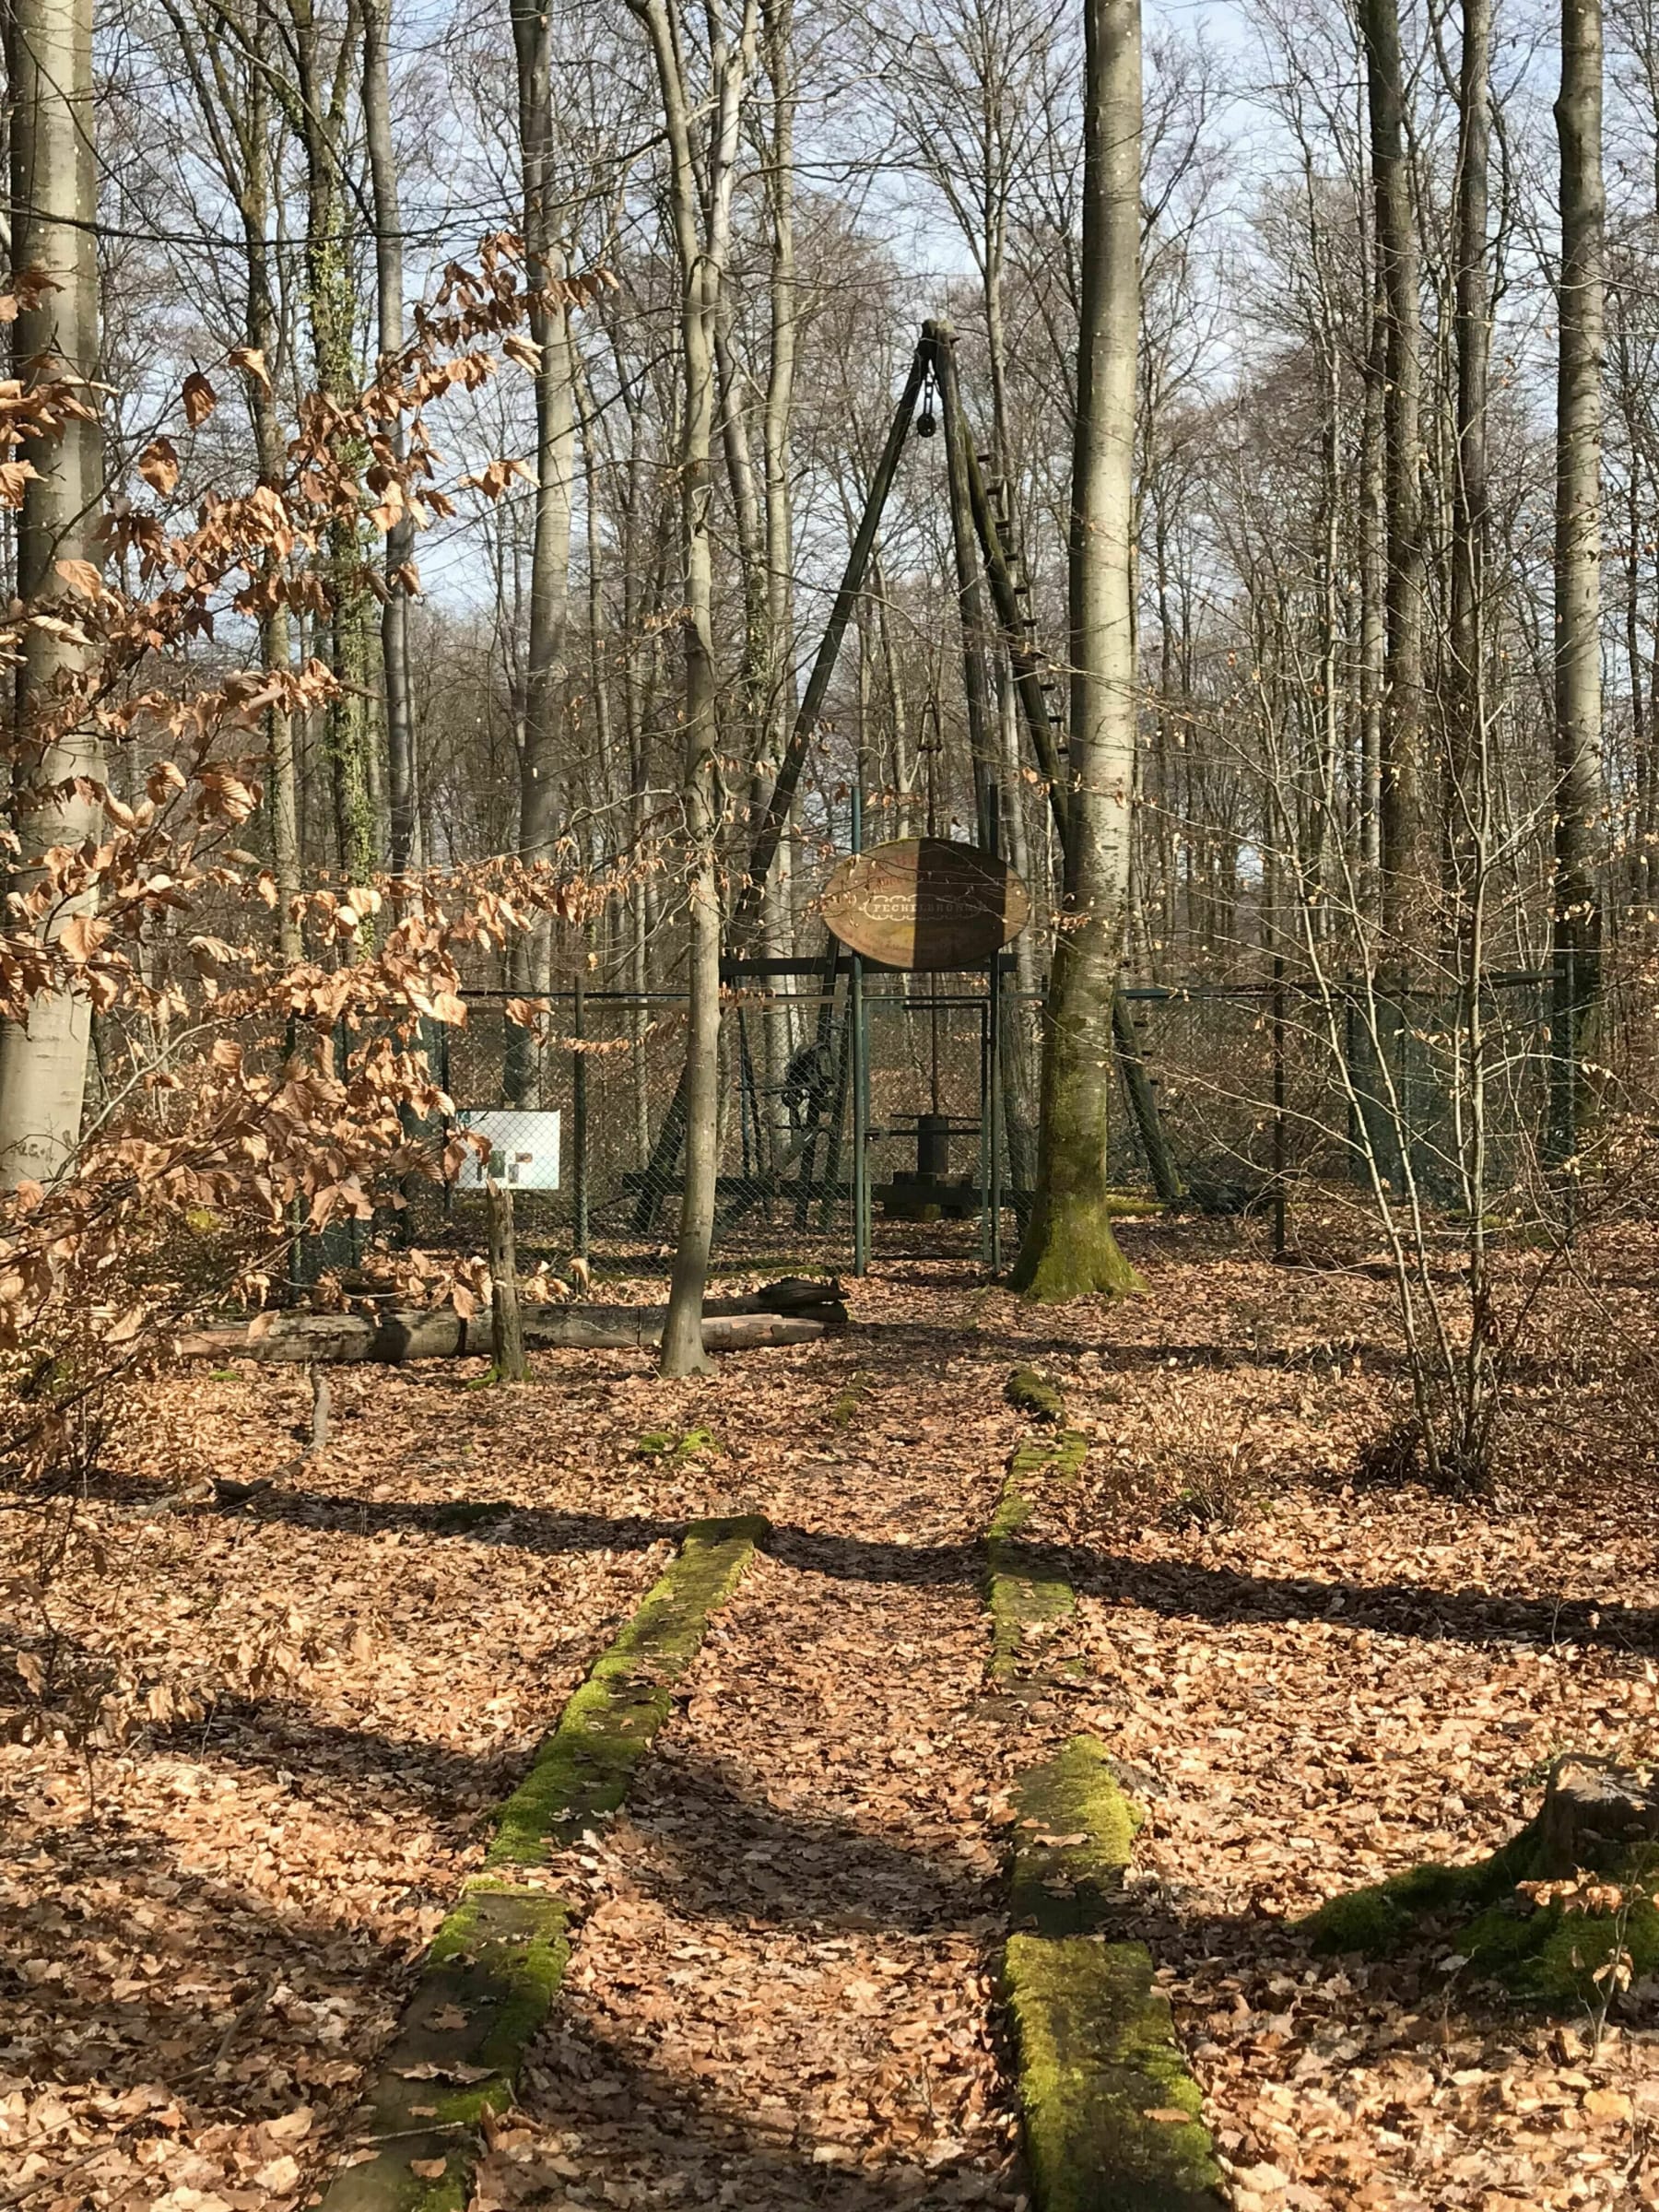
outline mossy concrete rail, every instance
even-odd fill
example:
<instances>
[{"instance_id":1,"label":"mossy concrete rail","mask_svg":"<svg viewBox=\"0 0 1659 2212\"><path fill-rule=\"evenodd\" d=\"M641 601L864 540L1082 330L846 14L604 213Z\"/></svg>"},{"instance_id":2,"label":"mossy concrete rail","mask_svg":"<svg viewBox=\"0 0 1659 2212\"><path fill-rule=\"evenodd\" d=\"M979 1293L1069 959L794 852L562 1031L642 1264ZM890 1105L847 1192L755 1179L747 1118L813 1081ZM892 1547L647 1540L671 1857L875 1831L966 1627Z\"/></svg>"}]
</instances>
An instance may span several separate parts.
<instances>
[{"instance_id":1,"label":"mossy concrete rail","mask_svg":"<svg viewBox=\"0 0 1659 2212\"><path fill-rule=\"evenodd\" d=\"M1056 1386L1029 1371L1016 1371L1007 1383L1008 1399L1030 1419L1044 1424L1044 1433L1025 1438L1011 1455L997 1508L982 1539L985 1566L985 1594L993 1623L992 1676L1001 1688L1011 1691L1030 1670L1027 1663L1076 1610L1075 1594L1070 1582L1040 1549L1022 1539L1034 1512L1033 1493L1041 1483L1072 1479L1082 1470L1088 1441L1080 1432L1063 1429L1064 1398Z\"/></svg>"},{"instance_id":2,"label":"mossy concrete rail","mask_svg":"<svg viewBox=\"0 0 1659 2212\"><path fill-rule=\"evenodd\" d=\"M477 2162L482 2117L510 2103L527 2047L550 2011L569 1961L573 1908L537 1876L553 1853L578 1841L592 1822L619 1807L644 1751L670 1712L674 1688L697 1655L712 1615L733 1593L768 1525L757 1516L692 1524L674 1560L568 1702L524 1781L501 1808L484 1869L438 1930L390 2051L356 2115L347 2159L323 2197L323 2212L463 2212Z\"/></svg>"},{"instance_id":3,"label":"mossy concrete rail","mask_svg":"<svg viewBox=\"0 0 1659 2212\"><path fill-rule=\"evenodd\" d=\"M1114 1900L1143 1816L1122 1792L1100 1744L1081 1735L1020 1779L1011 1896L1012 1929L1003 1962L1003 1989L1016 2041L1026 2150L1038 2212L1218 2212L1220 2176L1201 2116L1201 2094L1179 2050L1168 2002L1156 1988L1152 1961L1145 1945L1106 1939Z\"/></svg>"},{"instance_id":4,"label":"mossy concrete rail","mask_svg":"<svg viewBox=\"0 0 1659 2212\"><path fill-rule=\"evenodd\" d=\"M1221 2175L1201 2117L1202 2098L1179 2049L1168 2002L1156 1987L1153 1963L1145 1945L1109 1939L1142 1813L1123 1792L1101 1744L1080 1735L1018 1782L1010 1897L1011 1930L1003 1960L1002 1985L1016 2049L1026 2153L1038 2212L1219 2212ZM1078 1473L1088 1440L1063 1428L1065 1408L1058 1390L1046 1382L1040 1405L1012 1387L1008 1396L1049 1432L1025 1441L1012 1455L999 1507L985 1537L987 1601L993 1622L992 1676L1006 1691L1028 1673L1028 1645L1045 1641L1076 1609L1075 1591L1053 1556L1021 1540L1034 1514L1035 1484Z\"/></svg>"}]
</instances>

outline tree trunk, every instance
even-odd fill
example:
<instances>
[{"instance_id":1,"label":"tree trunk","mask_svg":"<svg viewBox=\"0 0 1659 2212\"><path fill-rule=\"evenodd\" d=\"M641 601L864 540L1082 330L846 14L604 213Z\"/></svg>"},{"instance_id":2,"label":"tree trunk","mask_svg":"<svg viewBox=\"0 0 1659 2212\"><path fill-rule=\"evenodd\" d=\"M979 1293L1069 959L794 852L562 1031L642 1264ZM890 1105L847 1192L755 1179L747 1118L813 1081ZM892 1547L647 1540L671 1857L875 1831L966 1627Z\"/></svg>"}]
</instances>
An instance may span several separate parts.
<instances>
[{"instance_id":1,"label":"tree trunk","mask_svg":"<svg viewBox=\"0 0 1659 2212\"><path fill-rule=\"evenodd\" d=\"M1038 1193L1013 1281L1036 1300L1057 1301L1093 1291L1124 1292L1136 1282L1113 1234L1107 1193L1107 1130L1113 1071L1112 1021L1127 905L1135 722L1133 604L1134 477L1140 254L1141 44L1139 0L1085 0L1085 131L1080 323L1069 558L1070 642L1072 660L1069 797L1062 907L1047 1007Z\"/></svg>"},{"instance_id":2,"label":"tree trunk","mask_svg":"<svg viewBox=\"0 0 1659 2212\"><path fill-rule=\"evenodd\" d=\"M1450 622L1449 829L1453 895L1459 901L1472 877L1481 807L1477 783L1483 740L1486 550L1489 523L1487 420L1490 327L1488 257L1491 16L1490 0L1464 0L1460 67L1455 267L1456 409Z\"/></svg>"},{"instance_id":3,"label":"tree trunk","mask_svg":"<svg viewBox=\"0 0 1659 2212\"><path fill-rule=\"evenodd\" d=\"M19 311L12 335L17 371L31 382L95 378L100 352L91 0L15 0L8 17L7 54L11 104L12 265L52 280ZM102 778L101 747L90 728L60 728L58 691L84 663L85 649L33 627L26 634L16 686L11 824L25 856L77 845L96 832L102 815L96 803L56 789L70 777ZM21 1178L42 1180L60 1169L79 1141L90 1035L90 1012L86 999L55 991L36 997L25 1021L0 1030L0 1182L12 1189ZM29 455L38 475L26 483L17 532L17 591L25 603L46 606L65 593L55 564L98 559L94 533L102 488L100 431L97 419L68 422L56 442L41 441ZM41 919L45 935L54 938L86 902L62 900ZM13 871L11 889L26 898L40 880L28 860Z\"/></svg>"},{"instance_id":4,"label":"tree trunk","mask_svg":"<svg viewBox=\"0 0 1659 2212\"><path fill-rule=\"evenodd\" d=\"M1361 425L1360 486L1361 596L1359 644L1359 743L1356 768L1353 854L1366 882L1377 882L1382 865L1382 717L1385 683L1387 570L1386 486L1382 428L1386 333L1373 285L1371 334L1367 351Z\"/></svg>"},{"instance_id":5,"label":"tree trunk","mask_svg":"<svg viewBox=\"0 0 1659 2212\"><path fill-rule=\"evenodd\" d=\"M661 1360L662 1373L678 1377L706 1369L700 1314L713 1230L717 1186L722 915L716 849L720 815L716 666L714 657L710 465L716 392L715 348L741 112L758 34L758 0L746 0L740 35L733 45L718 4L708 8L710 96L700 192L691 109L667 0L628 0L647 29L657 73L670 159L670 212L681 277L684 409L679 460L683 565L687 600L683 807L687 857L689 973L686 1060L682 1087L687 1142L679 1223Z\"/></svg>"},{"instance_id":6,"label":"tree trunk","mask_svg":"<svg viewBox=\"0 0 1659 2212\"><path fill-rule=\"evenodd\" d=\"M526 280L531 288L530 335L539 353L535 376L536 463L524 724L520 760L519 853L527 865L550 858L557 836L559 799L559 720L567 629L575 416L569 351L569 310L560 291L564 272L553 212L550 17L539 0L512 0L512 24L516 61ZM545 922L514 939L509 968L512 986L525 996L545 987L549 929ZM529 1099L533 1061L528 1031L509 1028L506 1091L510 1100Z\"/></svg>"},{"instance_id":7,"label":"tree trunk","mask_svg":"<svg viewBox=\"0 0 1659 2212\"><path fill-rule=\"evenodd\" d=\"M388 596L381 613L381 636L387 747L390 863L394 873L417 862L416 760L407 641L409 594L401 573L414 561L415 526L401 484L393 482L382 496L398 511L386 535L385 563ZM403 346L404 283L400 210L391 123L388 62L390 0L362 0L364 127L371 169L375 234L378 365L382 375L391 371ZM391 419L390 435L394 456L401 463L406 453L406 429L401 411Z\"/></svg>"},{"instance_id":8,"label":"tree trunk","mask_svg":"<svg viewBox=\"0 0 1659 2212\"><path fill-rule=\"evenodd\" d=\"M514 1227L512 1193L490 1176L486 1184L489 1272L491 1287L490 1335L491 1355L499 1381L522 1382L527 1376L524 1334L516 1274Z\"/></svg>"},{"instance_id":9,"label":"tree trunk","mask_svg":"<svg viewBox=\"0 0 1659 2212\"><path fill-rule=\"evenodd\" d=\"M354 321L357 307L347 196L342 187L342 159L350 79L351 41L342 38L328 84L324 83L321 41L313 0L287 0L295 81L286 92L289 121L304 153L306 287L317 390L343 406L355 400L357 384ZM329 648L339 691L327 709L327 731L340 865L350 885L366 882L382 855L375 799L374 733L367 709L369 679L368 606L360 580L357 527L349 519L331 523L326 542L333 596Z\"/></svg>"},{"instance_id":10,"label":"tree trunk","mask_svg":"<svg viewBox=\"0 0 1659 2212\"><path fill-rule=\"evenodd\" d=\"M768 663L766 729L755 779L755 820L762 819L796 707L794 674L794 508L791 475L791 436L798 312L794 219L795 87L793 41L793 0L761 0L764 56L770 83L772 129L766 184L771 235L769 294L771 349L763 414L763 448ZM773 1149L788 1136L788 1119L781 1094L798 1039L790 1000L794 980L781 977L764 1013L767 1085L773 1097ZM793 950L792 852L787 838L780 841L762 893L761 949L771 957L786 957Z\"/></svg>"},{"instance_id":11,"label":"tree trunk","mask_svg":"<svg viewBox=\"0 0 1659 2212\"><path fill-rule=\"evenodd\" d=\"M1585 1031L1599 994L1600 910L1594 867L1594 837L1601 796L1600 533L1605 194L1602 169L1603 48L1600 0L1563 0L1561 83L1555 111L1560 158L1561 257L1558 298L1559 352L1555 571L1555 830L1553 906L1552 1144L1559 1158L1577 1150L1586 1105L1583 1068Z\"/></svg>"},{"instance_id":12,"label":"tree trunk","mask_svg":"<svg viewBox=\"0 0 1659 2212\"><path fill-rule=\"evenodd\" d=\"M251 30L229 27L209 3L188 10L173 0L164 0L206 136L239 211L246 268L244 340L264 372L250 371L246 380L260 481L275 488L282 485L288 456L275 391L283 372L283 335L274 289L270 229L270 182L274 160L271 128L271 61L275 30L269 0L258 0ZM284 959L298 959L303 953L302 931L294 912L300 877L299 776L293 717L285 699L267 709L267 771L265 802L277 899L278 944ZM291 668L289 609L276 594L285 566L273 550L264 557L263 580L273 599L260 615L261 657L265 670L286 676Z\"/></svg>"},{"instance_id":13,"label":"tree trunk","mask_svg":"<svg viewBox=\"0 0 1659 2212\"><path fill-rule=\"evenodd\" d=\"M1423 700L1423 561L1420 481L1420 357L1419 260L1406 124L1405 93L1397 0L1363 0L1361 21L1366 53L1374 206L1376 276L1383 348L1382 445L1386 536L1385 678L1381 736L1380 835L1383 924L1391 958L1401 947L1419 863L1421 725Z\"/></svg>"}]
</instances>

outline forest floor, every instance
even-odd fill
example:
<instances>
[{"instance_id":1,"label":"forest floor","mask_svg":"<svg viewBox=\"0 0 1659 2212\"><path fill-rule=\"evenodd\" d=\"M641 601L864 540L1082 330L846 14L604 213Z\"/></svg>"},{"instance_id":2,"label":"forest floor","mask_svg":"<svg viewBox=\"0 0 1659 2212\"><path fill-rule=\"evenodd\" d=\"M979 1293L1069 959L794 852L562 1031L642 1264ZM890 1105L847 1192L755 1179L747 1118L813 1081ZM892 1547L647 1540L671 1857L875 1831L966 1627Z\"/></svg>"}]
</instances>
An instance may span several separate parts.
<instances>
[{"instance_id":1,"label":"forest floor","mask_svg":"<svg viewBox=\"0 0 1659 2212\"><path fill-rule=\"evenodd\" d=\"M1079 1728L1100 1735L1147 1814L1122 1904L1123 1930L1151 1947L1239 2208L1659 2206L1659 1992L1640 1986L1603 2036L1495 2005L1432 1951L1378 1966L1313 1957L1290 1923L1328 1896L1427 1859L1476 1859L1527 1818L1561 1748L1653 1757L1659 1611L1651 1408L1630 1419L1631 1350L1656 1341L1645 1256L1617 1254L1519 1371L1502 1486L1477 1502L1358 1477L1400 1406L1387 1280L1359 1249L1276 1269L1254 1229L1127 1227L1147 1294L1114 1307L1028 1310L962 1258L887 1257L851 1297L854 1326L821 1343L730 1358L708 1382L663 1383L641 1353L543 1354L524 1387L477 1389L477 1362L335 1371L334 1441L299 1460L309 1400L299 1374L250 1364L147 1384L129 1406L81 1519L91 1536L42 1597L19 1566L8 1606L54 1727L23 1688L0 1760L0 2206L273 2212L314 2202L431 1932L481 1858L491 1816L585 1670L661 1569L689 1517L763 1512L774 1532L705 1641L621 1815L554 1870L585 1909L559 2004L478 2176L481 2206L1020 2206L1028 2197L995 1989L1011 1777ZM1058 1380L1091 1449L1078 1482L1046 1493L1041 1525L1078 1589L1074 1677L1014 1719L987 1698L979 1543L1022 1425L1002 1395L1010 1368L1030 1362ZM687 1458L642 1453L646 1433L702 1429L712 1441ZM89 1682L112 1700L80 1748L72 1708Z\"/></svg>"}]
</instances>

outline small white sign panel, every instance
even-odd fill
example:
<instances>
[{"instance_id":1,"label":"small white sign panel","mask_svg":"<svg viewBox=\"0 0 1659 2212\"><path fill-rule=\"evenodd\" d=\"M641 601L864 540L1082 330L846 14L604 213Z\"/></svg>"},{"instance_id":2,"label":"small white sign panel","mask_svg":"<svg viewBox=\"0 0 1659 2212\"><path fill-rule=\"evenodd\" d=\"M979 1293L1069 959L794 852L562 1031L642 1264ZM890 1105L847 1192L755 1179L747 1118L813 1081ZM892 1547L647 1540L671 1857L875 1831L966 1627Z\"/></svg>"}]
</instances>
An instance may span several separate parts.
<instances>
[{"instance_id":1,"label":"small white sign panel","mask_svg":"<svg viewBox=\"0 0 1659 2212\"><path fill-rule=\"evenodd\" d=\"M482 1189L487 1173L507 1187L540 1191L558 1191L560 1187L560 1111L468 1110L457 1114L460 1126L489 1137L492 1154L486 1163L470 1148L456 1182L463 1191Z\"/></svg>"}]
</instances>

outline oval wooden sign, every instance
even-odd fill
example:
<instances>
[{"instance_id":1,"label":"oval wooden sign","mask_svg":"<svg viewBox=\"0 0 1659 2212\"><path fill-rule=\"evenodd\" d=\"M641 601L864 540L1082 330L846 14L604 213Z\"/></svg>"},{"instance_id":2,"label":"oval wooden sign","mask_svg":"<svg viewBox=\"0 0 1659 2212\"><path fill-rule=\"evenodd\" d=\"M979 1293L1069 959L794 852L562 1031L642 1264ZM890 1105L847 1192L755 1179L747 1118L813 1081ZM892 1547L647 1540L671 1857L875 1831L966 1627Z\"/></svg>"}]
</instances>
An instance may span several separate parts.
<instances>
[{"instance_id":1,"label":"oval wooden sign","mask_svg":"<svg viewBox=\"0 0 1659 2212\"><path fill-rule=\"evenodd\" d=\"M852 950L890 968L925 971L965 970L982 965L1027 925L1030 903L1024 883L1003 861L979 848L935 838L895 840L843 860L833 873L820 904L833 936Z\"/></svg>"}]
</instances>

